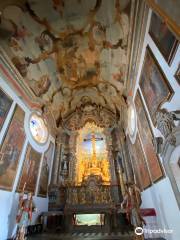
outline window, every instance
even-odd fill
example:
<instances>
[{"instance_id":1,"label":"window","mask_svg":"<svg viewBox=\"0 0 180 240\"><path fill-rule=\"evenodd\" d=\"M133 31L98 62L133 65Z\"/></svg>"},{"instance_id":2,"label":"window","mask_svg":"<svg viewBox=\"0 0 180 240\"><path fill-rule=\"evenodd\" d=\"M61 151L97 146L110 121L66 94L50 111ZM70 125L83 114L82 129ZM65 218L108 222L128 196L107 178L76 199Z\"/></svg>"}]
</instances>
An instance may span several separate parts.
<instances>
[{"instance_id":1,"label":"window","mask_svg":"<svg viewBox=\"0 0 180 240\"><path fill-rule=\"evenodd\" d=\"M29 128L30 126L30 131L35 141L41 144L43 144L47 141L48 135L48 130L44 120L41 116L36 113L33 113L30 118L30 123L28 124L30 124Z\"/></svg>"},{"instance_id":2,"label":"window","mask_svg":"<svg viewBox=\"0 0 180 240\"><path fill-rule=\"evenodd\" d=\"M133 105L130 105L128 111L128 128L130 136L133 136L135 134L136 126L136 115L135 110Z\"/></svg>"}]
</instances>

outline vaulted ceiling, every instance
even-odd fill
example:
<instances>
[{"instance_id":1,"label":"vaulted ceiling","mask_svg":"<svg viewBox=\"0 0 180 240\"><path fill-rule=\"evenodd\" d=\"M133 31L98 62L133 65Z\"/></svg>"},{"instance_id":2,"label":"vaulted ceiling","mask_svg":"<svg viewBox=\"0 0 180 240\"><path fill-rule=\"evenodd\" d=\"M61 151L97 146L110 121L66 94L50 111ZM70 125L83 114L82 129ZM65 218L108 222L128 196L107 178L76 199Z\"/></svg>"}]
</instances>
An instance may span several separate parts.
<instances>
[{"instance_id":1,"label":"vaulted ceiling","mask_svg":"<svg viewBox=\"0 0 180 240\"><path fill-rule=\"evenodd\" d=\"M9 0L0 2L1 15L0 34L0 43L23 78L24 82L36 98L44 106L49 106L54 117L57 123L61 119L65 118L79 107L87 105L96 106L100 106L114 114L120 114L122 107L126 105L122 95L126 92L129 63L132 47L135 16L135 4L139 1L121 0L30 0L26 1L20 0Z\"/></svg>"}]
</instances>

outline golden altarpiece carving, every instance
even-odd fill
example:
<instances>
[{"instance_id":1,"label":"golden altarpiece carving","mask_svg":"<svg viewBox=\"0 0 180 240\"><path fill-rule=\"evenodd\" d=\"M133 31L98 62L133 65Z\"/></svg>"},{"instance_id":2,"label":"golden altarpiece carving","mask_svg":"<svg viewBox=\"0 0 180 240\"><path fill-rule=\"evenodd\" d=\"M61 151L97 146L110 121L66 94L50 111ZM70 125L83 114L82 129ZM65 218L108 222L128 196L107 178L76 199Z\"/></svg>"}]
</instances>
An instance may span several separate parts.
<instances>
[{"instance_id":1,"label":"golden altarpiece carving","mask_svg":"<svg viewBox=\"0 0 180 240\"><path fill-rule=\"evenodd\" d=\"M108 204L112 202L111 198L110 185L111 178L110 175L110 166L106 144L106 137L104 133L104 129L97 126L93 123L86 123L84 127L80 129L77 137L76 148L75 184L75 186L69 186L67 193L67 204L73 205L80 204Z\"/></svg>"}]
</instances>

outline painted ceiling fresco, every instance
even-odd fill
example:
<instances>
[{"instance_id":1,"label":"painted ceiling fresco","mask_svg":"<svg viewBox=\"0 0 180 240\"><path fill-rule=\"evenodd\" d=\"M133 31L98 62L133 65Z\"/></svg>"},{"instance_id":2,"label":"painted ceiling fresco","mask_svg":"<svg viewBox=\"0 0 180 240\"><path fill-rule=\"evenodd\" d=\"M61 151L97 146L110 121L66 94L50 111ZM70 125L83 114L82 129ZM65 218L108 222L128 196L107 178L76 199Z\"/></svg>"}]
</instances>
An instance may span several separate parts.
<instances>
[{"instance_id":1,"label":"painted ceiling fresco","mask_svg":"<svg viewBox=\"0 0 180 240\"><path fill-rule=\"evenodd\" d=\"M131 1L125 0L31 0L25 1L21 0L17 1L10 0L0 4L1 10L0 37L0 44L5 50L9 57L33 92L36 97L45 105L49 105L56 120L60 117L66 116L70 110L74 110L81 102L84 97L88 97L92 103L103 106L105 106L115 112L120 111L119 106L125 103L122 97L129 60L129 44L132 38L130 29L132 16L132 5Z\"/></svg>"}]
</instances>

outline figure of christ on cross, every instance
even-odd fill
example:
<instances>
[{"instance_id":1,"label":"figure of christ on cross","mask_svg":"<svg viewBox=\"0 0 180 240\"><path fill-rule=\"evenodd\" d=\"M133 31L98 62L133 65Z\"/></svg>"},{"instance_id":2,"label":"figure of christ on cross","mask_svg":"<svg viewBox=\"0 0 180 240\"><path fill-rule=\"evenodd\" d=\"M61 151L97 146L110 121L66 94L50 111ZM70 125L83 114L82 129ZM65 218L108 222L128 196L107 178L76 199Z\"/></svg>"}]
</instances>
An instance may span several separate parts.
<instances>
[{"instance_id":1,"label":"figure of christ on cross","mask_svg":"<svg viewBox=\"0 0 180 240\"><path fill-rule=\"evenodd\" d=\"M91 135L91 138L87 139L84 139L84 142L89 141L93 142L92 143L92 167L97 167L97 163L96 150L96 141L102 141L103 139L102 137L96 138L94 130Z\"/></svg>"}]
</instances>

